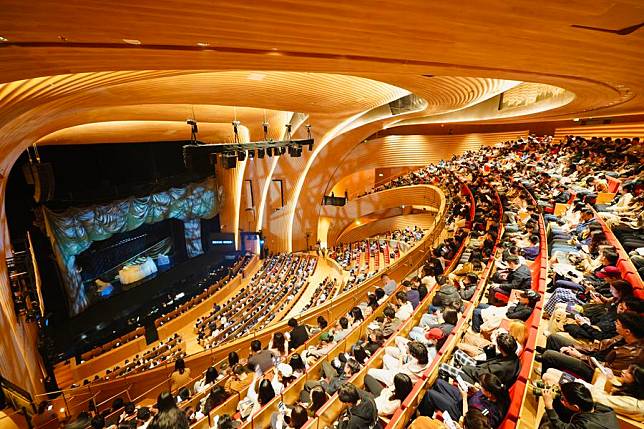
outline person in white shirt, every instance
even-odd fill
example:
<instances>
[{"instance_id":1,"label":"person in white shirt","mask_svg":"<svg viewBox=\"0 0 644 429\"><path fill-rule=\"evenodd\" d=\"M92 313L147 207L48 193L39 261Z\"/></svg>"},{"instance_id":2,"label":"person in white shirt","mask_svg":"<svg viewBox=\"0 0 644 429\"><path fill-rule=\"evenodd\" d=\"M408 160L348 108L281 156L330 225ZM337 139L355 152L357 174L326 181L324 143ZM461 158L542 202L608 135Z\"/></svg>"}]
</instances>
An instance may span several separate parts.
<instances>
[{"instance_id":1,"label":"person in white shirt","mask_svg":"<svg viewBox=\"0 0 644 429\"><path fill-rule=\"evenodd\" d=\"M402 291L396 294L396 298L400 304L394 316L404 322L410 318L413 313L413 307L411 303L407 299L406 293Z\"/></svg>"},{"instance_id":2,"label":"person in white shirt","mask_svg":"<svg viewBox=\"0 0 644 429\"><path fill-rule=\"evenodd\" d=\"M333 332L333 337L337 343L338 342L345 338L351 330L349 326L349 322L347 318L343 316L339 320L337 325Z\"/></svg>"},{"instance_id":3,"label":"person in white shirt","mask_svg":"<svg viewBox=\"0 0 644 429\"><path fill-rule=\"evenodd\" d=\"M410 377L404 373L399 373L394 376L393 382L393 386L384 387L381 383L370 375L366 375L364 379L365 389L373 394L378 412L380 416L392 416L413 389L413 384Z\"/></svg>"},{"instance_id":4,"label":"person in white shirt","mask_svg":"<svg viewBox=\"0 0 644 429\"><path fill-rule=\"evenodd\" d=\"M407 350L402 350L398 347L398 352L388 349L396 349L395 347L387 348L385 356L383 356L383 368L370 368L366 373L387 386L392 386L395 375L402 372L408 375L414 383L419 380L426 369L428 365L428 351L425 345L416 341L411 341L407 343ZM401 340L407 340L401 337Z\"/></svg>"},{"instance_id":5,"label":"person in white shirt","mask_svg":"<svg viewBox=\"0 0 644 429\"><path fill-rule=\"evenodd\" d=\"M382 285L383 283L383 289L388 296L393 294L396 288L396 282L390 278L387 274L383 274L382 276L381 274Z\"/></svg>"}]
</instances>

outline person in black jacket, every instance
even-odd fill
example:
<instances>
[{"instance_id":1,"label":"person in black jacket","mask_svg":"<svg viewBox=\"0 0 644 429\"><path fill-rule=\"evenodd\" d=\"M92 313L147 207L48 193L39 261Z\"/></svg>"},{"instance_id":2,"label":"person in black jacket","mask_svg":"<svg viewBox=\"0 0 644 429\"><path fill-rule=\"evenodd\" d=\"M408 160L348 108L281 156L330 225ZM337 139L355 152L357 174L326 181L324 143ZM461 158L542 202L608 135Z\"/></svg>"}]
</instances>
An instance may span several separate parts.
<instances>
[{"instance_id":1,"label":"person in black jacket","mask_svg":"<svg viewBox=\"0 0 644 429\"><path fill-rule=\"evenodd\" d=\"M482 362L477 362L461 350L457 350L454 355L454 359L456 363L461 365L460 369L448 364L441 364L439 368L440 373L455 378L460 375L464 381L474 384L484 372L493 374L499 378L504 385L511 386L516 380L520 370L520 362L516 353L518 345L514 337L506 333L500 333L497 338L497 345L500 355L494 356Z\"/></svg>"},{"instance_id":2,"label":"person in black jacket","mask_svg":"<svg viewBox=\"0 0 644 429\"><path fill-rule=\"evenodd\" d=\"M511 294L512 290L516 289L527 290L531 288L532 274L529 268L525 265L520 265L519 258L516 256L512 255L507 258L507 262L510 269L506 282L492 286L490 289L490 299L489 301L493 303L497 301L494 296L497 292L507 296Z\"/></svg>"},{"instance_id":3,"label":"person in black jacket","mask_svg":"<svg viewBox=\"0 0 644 429\"><path fill-rule=\"evenodd\" d=\"M639 314L644 313L644 302L632 296L632 288L629 284L619 279L610 286L614 289L618 284L625 283L630 288L631 295L627 295L617 301L606 304L593 304L598 308L590 314L586 314L586 310L588 305L584 307L584 316L587 316L588 321L583 317L577 317L569 323L564 325L565 331L570 334L573 338L581 340L597 340L599 341L615 337L617 335L616 326L617 314L632 311Z\"/></svg>"},{"instance_id":4,"label":"person in black jacket","mask_svg":"<svg viewBox=\"0 0 644 429\"><path fill-rule=\"evenodd\" d=\"M378 410L374 400L368 393L355 387L352 383L344 383L340 388L338 392L338 398L343 403L348 404L348 409L341 415L339 420L338 429L380 429L381 427L378 418Z\"/></svg>"},{"instance_id":5,"label":"person in black jacket","mask_svg":"<svg viewBox=\"0 0 644 429\"><path fill-rule=\"evenodd\" d=\"M293 328L290 332L289 349L295 349L304 344L308 340L309 336L306 326L302 325L298 325L296 318L292 318L288 321L288 325Z\"/></svg>"},{"instance_id":6,"label":"person in black jacket","mask_svg":"<svg viewBox=\"0 0 644 429\"><path fill-rule=\"evenodd\" d=\"M522 292L519 296L520 300L516 305L508 307L506 314L506 318L524 321L524 322L528 320L541 297L541 295L535 291L530 289Z\"/></svg>"},{"instance_id":7,"label":"person in black jacket","mask_svg":"<svg viewBox=\"0 0 644 429\"><path fill-rule=\"evenodd\" d=\"M544 421L548 423L552 429L615 429L619 428L619 424L617 420L615 412L610 408L599 403L594 403L591 393L587 387L580 383L574 382L560 384L561 398L555 401L555 395L553 389L544 389L543 394L545 409ZM555 411L555 404L557 401L557 408L561 411ZM560 417L559 413L566 415L565 417ZM562 420L568 421L569 416L569 424Z\"/></svg>"}]
</instances>

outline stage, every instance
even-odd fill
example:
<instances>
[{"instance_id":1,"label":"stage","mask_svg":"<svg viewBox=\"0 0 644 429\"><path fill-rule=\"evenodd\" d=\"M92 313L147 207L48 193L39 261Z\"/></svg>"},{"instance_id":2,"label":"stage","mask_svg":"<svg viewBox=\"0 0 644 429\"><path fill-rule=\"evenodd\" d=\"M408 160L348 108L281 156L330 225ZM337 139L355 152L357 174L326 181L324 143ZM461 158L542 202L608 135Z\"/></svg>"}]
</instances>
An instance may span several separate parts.
<instances>
[{"instance_id":1,"label":"stage","mask_svg":"<svg viewBox=\"0 0 644 429\"><path fill-rule=\"evenodd\" d=\"M169 296L175 296L180 293L186 294L181 300L182 302L202 291L205 287L199 285L199 280L207 275L210 270L221 265L228 266L232 264L236 252L220 252L212 251L187 260L164 272L158 272L155 277L135 287L124 290L108 299L97 302L77 316L59 322L57 326L52 326L49 332L53 341L58 361L78 355L110 340L139 326L145 326L161 316L161 312L149 313L156 307L167 301ZM176 305L172 305L166 312L172 310Z\"/></svg>"}]
</instances>

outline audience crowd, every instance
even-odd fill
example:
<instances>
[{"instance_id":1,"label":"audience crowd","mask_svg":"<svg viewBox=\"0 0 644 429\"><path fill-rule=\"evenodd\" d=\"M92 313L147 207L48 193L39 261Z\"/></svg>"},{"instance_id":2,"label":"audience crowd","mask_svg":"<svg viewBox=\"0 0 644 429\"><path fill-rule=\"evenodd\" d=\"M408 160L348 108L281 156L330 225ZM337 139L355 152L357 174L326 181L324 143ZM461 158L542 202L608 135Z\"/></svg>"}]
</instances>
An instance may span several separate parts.
<instances>
[{"instance_id":1,"label":"audience crowd","mask_svg":"<svg viewBox=\"0 0 644 429\"><path fill-rule=\"evenodd\" d=\"M296 388L295 400L272 409L271 428L300 428L319 411L333 414L337 428L382 428L420 383L431 383L419 402L412 428L439 427L500 428L514 401L524 397L513 389L521 373L533 395L543 398L545 413L540 424L555 428L618 427L617 414L643 421L643 370L642 285L637 273L642 271L642 149L638 140L567 137L560 142L532 136L463 154L392 180L376 190L421 183L440 183L451 197L445 226L449 236L432 250L418 273L399 283L382 274L380 285L335 322L319 318L315 327L289 320L287 332L276 332L266 345L255 339L245 360L233 352L219 369L213 367L195 380L180 358L172 377L172 392L163 392L152 409L119 403L101 414L84 413L67 427L117 427L186 428L213 412L216 428L232 428L259 415L276 398ZM299 255L281 255L266 261L252 285L196 324L200 337L207 343L227 332L232 335L247 327L244 316L258 321L271 310L264 294L277 295L281 284L303 283L316 264ZM524 374L532 321L537 314L546 337L543 346L535 346L535 376ZM539 271L543 258L549 258L547 289L540 286ZM239 398L234 409L223 414L219 407L231 398ZM335 254L351 262L354 248L335 250ZM617 180L620 184L614 197L607 196L608 183ZM315 369L321 375L302 384L296 381ZM543 228L547 227L547 255L543 254ZM334 402L342 404L340 411L326 407ZM444 347L447 359L436 360ZM104 417L116 415L119 420L106 422ZM615 235L620 248L608 238Z\"/></svg>"}]
</instances>

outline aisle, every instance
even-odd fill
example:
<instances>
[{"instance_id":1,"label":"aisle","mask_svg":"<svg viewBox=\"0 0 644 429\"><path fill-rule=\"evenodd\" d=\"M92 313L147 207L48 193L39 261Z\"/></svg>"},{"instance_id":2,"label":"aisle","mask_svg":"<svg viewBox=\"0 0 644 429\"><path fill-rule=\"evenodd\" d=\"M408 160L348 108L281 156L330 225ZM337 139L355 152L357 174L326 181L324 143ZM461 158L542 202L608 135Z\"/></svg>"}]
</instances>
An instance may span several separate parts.
<instances>
[{"instance_id":1,"label":"aisle","mask_svg":"<svg viewBox=\"0 0 644 429\"><path fill-rule=\"evenodd\" d=\"M306 289L302 294L299 300L294 305L284 319L287 319L298 315L310 300L319 284L323 282L326 277L334 277L338 279L338 283L342 281L335 267L330 264L326 258L319 257L315 272L310 278L308 287Z\"/></svg>"}]
</instances>

